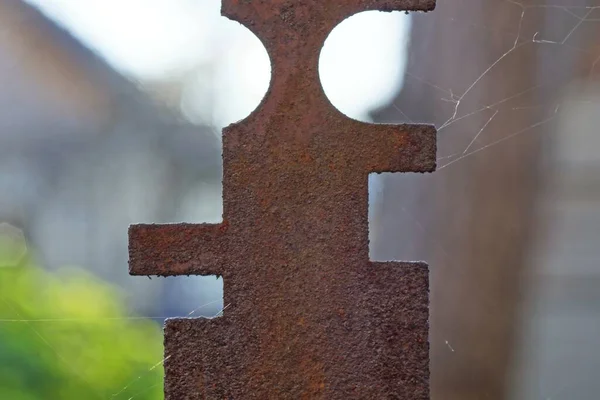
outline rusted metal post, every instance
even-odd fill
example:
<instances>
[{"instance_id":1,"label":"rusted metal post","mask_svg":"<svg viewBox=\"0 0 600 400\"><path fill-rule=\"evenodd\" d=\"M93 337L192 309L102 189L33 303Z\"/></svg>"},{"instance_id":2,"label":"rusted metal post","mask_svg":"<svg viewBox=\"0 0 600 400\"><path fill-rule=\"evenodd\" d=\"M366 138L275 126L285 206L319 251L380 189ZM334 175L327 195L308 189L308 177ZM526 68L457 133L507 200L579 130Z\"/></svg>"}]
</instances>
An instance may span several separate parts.
<instances>
[{"instance_id":1,"label":"rusted metal post","mask_svg":"<svg viewBox=\"0 0 600 400\"><path fill-rule=\"evenodd\" d=\"M436 165L436 129L429 125L371 125L349 119L332 107L319 84L318 63L320 49L329 32L346 17L365 10L433 10L435 0L345 0L341 1L301 0L223 0L222 14L247 26L262 40L271 58L273 74L269 91L258 109L246 119L223 130L223 222L219 224L138 225L130 227L130 273L134 275L221 275L224 279L225 316L214 319L170 319L165 325L165 391L167 399L429 399L428 290L428 269L425 263L377 262L369 261L368 228L368 174L384 172L432 172Z\"/></svg>"}]
</instances>

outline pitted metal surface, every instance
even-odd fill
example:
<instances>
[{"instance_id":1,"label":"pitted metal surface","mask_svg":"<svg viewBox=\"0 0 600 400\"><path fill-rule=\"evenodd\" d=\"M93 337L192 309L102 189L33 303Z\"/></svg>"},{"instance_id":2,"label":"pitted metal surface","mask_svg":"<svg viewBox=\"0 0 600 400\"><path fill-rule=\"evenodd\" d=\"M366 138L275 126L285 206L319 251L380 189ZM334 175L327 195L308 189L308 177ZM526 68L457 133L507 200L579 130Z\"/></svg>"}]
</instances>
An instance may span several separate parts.
<instances>
[{"instance_id":1,"label":"pitted metal surface","mask_svg":"<svg viewBox=\"0 0 600 400\"><path fill-rule=\"evenodd\" d=\"M224 316L213 319L170 319L165 325L165 393L167 399L429 399L429 358L428 327L429 287L426 263L370 262L368 236L368 173L378 172L432 172L436 164L436 128L426 125L374 125L351 120L335 109L325 96L318 76L318 59L323 42L334 27L349 16L365 10L395 10L430 11L436 6L434 0L223 0L222 13L252 30L263 42L271 58L273 74L270 87L259 108L246 119L223 130L223 224L137 225L130 227L130 273L134 275L219 275L224 277Z\"/></svg>"}]
</instances>

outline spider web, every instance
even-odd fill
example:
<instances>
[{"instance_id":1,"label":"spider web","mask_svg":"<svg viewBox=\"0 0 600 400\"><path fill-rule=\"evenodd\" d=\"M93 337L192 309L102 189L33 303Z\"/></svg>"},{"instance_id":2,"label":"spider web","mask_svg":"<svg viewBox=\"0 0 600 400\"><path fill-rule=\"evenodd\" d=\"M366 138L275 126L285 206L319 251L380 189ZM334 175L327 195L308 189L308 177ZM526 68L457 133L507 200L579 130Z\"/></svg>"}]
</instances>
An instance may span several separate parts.
<instances>
[{"instance_id":1,"label":"spider web","mask_svg":"<svg viewBox=\"0 0 600 400\"><path fill-rule=\"evenodd\" d=\"M599 345L589 329L600 321L597 311L589 312L572 329L560 328L556 319L564 318L565 296L578 298L578 313L600 287L592 285L599 269L590 265L583 280L588 282L586 292L572 284L561 300L539 307L546 301L546 272L554 267L567 277L576 272L578 260L597 260L598 253L583 232L586 225L560 213L578 206L556 202L555 181L565 175L564 146L575 149L573 158L582 158L582 150L594 143L594 112L599 100L597 85L600 49L598 34L599 2L589 1L478 1L438 2L438 8L430 15L413 17L413 36L404 87L396 102L377 115L386 122L433 122L438 129L438 171L429 177L386 175L387 203L379 213L374 253L378 259L428 259L432 269L432 394L449 399L447 389L459 387L464 398L481 398L492 392L500 398L531 399L590 398L600 390L589 368L597 363L600 353L579 350L577 342L589 349ZM498 249L531 240L514 251L525 251L529 260L521 271L511 265L497 266ZM568 222L576 238L562 237L566 244L547 241ZM466 376L478 375L479 390L464 382ZM551 260L556 255L552 247L560 247L562 266ZM522 211L528 207L526 195L535 203L529 217ZM488 342L510 354L502 359ZM528 294L517 301L512 298L521 296L516 287L523 287ZM549 291L557 293L568 288L559 283ZM555 204L549 215L544 207L546 203ZM584 251L572 252L576 245ZM532 213L543 215L539 221ZM515 306L500 307L505 302Z\"/></svg>"}]
</instances>

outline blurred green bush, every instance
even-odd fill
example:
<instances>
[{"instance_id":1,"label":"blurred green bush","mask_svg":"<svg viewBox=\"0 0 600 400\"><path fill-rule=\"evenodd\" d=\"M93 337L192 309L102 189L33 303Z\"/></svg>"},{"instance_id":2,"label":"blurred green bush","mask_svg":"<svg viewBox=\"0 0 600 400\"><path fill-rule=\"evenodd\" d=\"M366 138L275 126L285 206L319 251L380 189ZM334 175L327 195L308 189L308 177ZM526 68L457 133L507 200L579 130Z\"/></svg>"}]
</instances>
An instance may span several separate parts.
<instances>
[{"instance_id":1,"label":"blurred green bush","mask_svg":"<svg viewBox=\"0 0 600 400\"><path fill-rule=\"evenodd\" d=\"M47 272L32 263L26 251L15 264L14 253L6 253L6 246L0 246L0 343L0 399L5 400L129 400L163 399L162 334L159 324L148 319L128 317L125 313L122 300L115 289L82 270L74 268L66 268L56 273ZM7 257L13 258L9 263Z\"/></svg>"}]
</instances>

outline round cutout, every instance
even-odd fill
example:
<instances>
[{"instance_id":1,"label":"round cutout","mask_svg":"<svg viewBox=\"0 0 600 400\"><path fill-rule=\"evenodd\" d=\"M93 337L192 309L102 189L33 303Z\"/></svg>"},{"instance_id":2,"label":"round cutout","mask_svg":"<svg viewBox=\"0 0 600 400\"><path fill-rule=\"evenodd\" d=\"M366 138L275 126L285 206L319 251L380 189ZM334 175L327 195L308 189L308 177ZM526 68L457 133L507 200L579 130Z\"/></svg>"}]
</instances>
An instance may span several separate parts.
<instances>
[{"instance_id":1,"label":"round cutout","mask_svg":"<svg viewBox=\"0 0 600 400\"><path fill-rule=\"evenodd\" d=\"M370 11L357 14L345 20L332 31L325 42L319 59L319 71L322 87L329 100L340 112L353 119L370 122L369 112L391 101L401 87L406 63L410 24L410 16L400 12L389 13L374 11Z\"/></svg>"}]
</instances>

